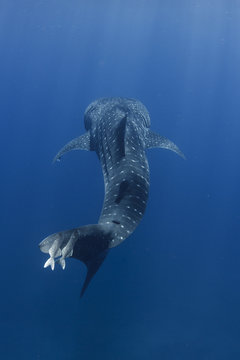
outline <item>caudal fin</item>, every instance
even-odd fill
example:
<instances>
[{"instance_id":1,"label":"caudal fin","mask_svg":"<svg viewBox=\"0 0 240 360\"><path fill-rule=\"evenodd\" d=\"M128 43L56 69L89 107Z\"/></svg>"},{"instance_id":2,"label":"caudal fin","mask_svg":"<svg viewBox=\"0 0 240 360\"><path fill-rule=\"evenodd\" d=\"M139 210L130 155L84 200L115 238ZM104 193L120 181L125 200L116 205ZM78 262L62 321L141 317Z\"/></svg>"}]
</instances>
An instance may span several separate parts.
<instances>
[{"instance_id":1,"label":"caudal fin","mask_svg":"<svg viewBox=\"0 0 240 360\"><path fill-rule=\"evenodd\" d=\"M108 249L101 253L100 253L98 257L93 258L90 262L84 264L87 266L87 274L83 285L81 291L80 297L82 297L84 294L91 280L102 264L104 260L107 255L108 251Z\"/></svg>"},{"instance_id":2,"label":"caudal fin","mask_svg":"<svg viewBox=\"0 0 240 360\"><path fill-rule=\"evenodd\" d=\"M44 267L52 266L51 269L54 270L55 262L59 263L64 270L65 268L65 259L68 257L73 257L83 262L87 268L87 275L81 291L81 297L84 293L91 280L103 262L108 252L110 242L112 238L112 234L109 228L101 225L88 225L82 227L53 234L44 239L39 245L41 251L50 255L50 258L45 262Z\"/></svg>"}]
</instances>

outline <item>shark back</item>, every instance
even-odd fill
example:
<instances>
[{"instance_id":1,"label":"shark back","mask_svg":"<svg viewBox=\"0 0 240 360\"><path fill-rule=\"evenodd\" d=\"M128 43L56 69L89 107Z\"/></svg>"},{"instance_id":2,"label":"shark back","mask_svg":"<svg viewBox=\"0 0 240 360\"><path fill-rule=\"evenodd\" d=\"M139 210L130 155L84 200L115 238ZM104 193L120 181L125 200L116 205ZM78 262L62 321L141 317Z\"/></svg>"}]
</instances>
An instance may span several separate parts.
<instances>
[{"instance_id":1,"label":"shark back","mask_svg":"<svg viewBox=\"0 0 240 360\"><path fill-rule=\"evenodd\" d=\"M144 105L137 100L124 98L102 98L91 103L86 109L84 118L86 133L70 141L59 151L54 160L59 160L66 153L72 150L88 150L96 152L101 164L105 183L105 198L98 224L92 224L56 233L45 238L39 245L42 252L48 253L50 257L45 263L44 267L50 266L53 270L57 261L65 270L65 261L66 257L72 257L84 262L87 268L87 275L81 293L83 295L90 281L101 265L108 253L109 249L118 245L131 234L142 219L147 203L149 188L149 168L145 150L149 148L162 148L171 150L184 158L183 154L175 144L165 137L150 131L150 117Z\"/></svg>"},{"instance_id":2,"label":"shark back","mask_svg":"<svg viewBox=\"0 0 240 360\"><path fill-rule=\"evenodd\" d=\"M94 149L98 156L101 164L104 177L105 189L105 196L102 211L99 220L99 225L112 225L114 235L109 247L116 246L128 237L134 230L141 220L145 210L148 196L149 186L149 169L147 159L145 153L145 135L151 122L146 108L141 103L136 100L119 98L114 98L107 101L105 99L101 99L85 112L85 124L89 124L90 136Z\"/></svg>"}]
</instances>

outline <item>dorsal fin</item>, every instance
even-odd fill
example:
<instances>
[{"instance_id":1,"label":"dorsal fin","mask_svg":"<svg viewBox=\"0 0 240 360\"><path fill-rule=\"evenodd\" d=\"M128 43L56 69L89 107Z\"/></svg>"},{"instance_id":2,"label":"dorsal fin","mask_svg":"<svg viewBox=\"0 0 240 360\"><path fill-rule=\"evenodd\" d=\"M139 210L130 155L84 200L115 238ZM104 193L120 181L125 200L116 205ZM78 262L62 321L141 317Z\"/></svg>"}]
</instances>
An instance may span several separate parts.
<instances>
[{"instance_id":1,"label":"dorsal fin","mask_svg":"<svg viewBox=\"0 0 240 360\"><path fill-rule=\"evenodd\" d=\"M127 119L127 115L125 115L121 120L117 126L116 130L117 140L118 152L118 156L121 158L125 156L125 139L126 129Z\"/></svg>"}]
</instances>

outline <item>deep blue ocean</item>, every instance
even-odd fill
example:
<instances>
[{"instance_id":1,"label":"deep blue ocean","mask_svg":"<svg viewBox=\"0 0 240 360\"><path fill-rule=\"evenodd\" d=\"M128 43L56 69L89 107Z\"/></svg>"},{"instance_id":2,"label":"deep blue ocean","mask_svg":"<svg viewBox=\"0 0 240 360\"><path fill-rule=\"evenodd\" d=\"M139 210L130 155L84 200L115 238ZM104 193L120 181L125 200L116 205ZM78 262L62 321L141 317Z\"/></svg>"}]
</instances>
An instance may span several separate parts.
<instances>
[{"instance_id":1,"label":"deep blue ocean","mask_svg":"<svg viewBox=\"0 0 240 360\"><path fill-rule=\"evenodd\" d=\"M0 355L0 359L49 360L94 360L240 360L240 168L239 164L240 146L240 0L0 0L0 119L1 175L0 179L1 233ZM100 164L94 152L75 151L68 154L60 163L52 164L52 159L65 143L84 132L83 113L90 102L104 96L119 96L137 98L145 104L151 116L151 129L173 140L187 156L185 161L170 151L153 149L147 151L151 175L150 195L146 212L138 228L125 242L111 251L81 300L80 292L86 273L85 266L77 260L68 258L64 272L58 265L54 271L42 268L48 257L39 251L38 243L51 233L97 222L103 202L104 186Z\"/></svg>"}]
</instances>

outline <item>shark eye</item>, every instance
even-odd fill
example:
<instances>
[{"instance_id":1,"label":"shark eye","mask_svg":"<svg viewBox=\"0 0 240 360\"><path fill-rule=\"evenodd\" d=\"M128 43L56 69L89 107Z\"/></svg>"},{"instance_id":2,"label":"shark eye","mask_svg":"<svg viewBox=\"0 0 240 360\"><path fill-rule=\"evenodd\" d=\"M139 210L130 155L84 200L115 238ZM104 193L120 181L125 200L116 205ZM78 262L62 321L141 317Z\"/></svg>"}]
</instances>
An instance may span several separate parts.
<instances>
[{"instance_id":1,"label":"shark eye","mask_svg":"<svg viewBox=\"0 0 240 360\"><path fill-rule=\"evenodd\" d=\"M120 225L120 222L115 220L112 220L113 223Z\"/></svg>"}]
</instances>

